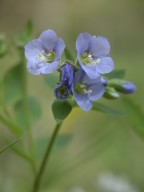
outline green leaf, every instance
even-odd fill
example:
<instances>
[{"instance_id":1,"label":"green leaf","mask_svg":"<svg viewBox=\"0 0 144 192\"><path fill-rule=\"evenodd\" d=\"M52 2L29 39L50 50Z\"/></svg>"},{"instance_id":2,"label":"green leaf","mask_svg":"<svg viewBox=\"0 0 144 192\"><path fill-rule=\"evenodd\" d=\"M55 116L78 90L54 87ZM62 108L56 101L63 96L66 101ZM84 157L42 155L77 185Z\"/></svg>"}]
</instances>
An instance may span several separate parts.
<instances>
[{"instance_id":1,"label":"green leaf","mask_svg":"<svg viewBox=\"0 0 144 192\"><path fill-rule=\"evenodd\" d=\"M101 111L101 112L110 114L115 115L122 115L122 113L118 111L113 108L103 104L96 102L94 102L92 110L94 110Z\"/></svg>"},{"instance_id":2,"label":"green leaf","mask_svg":"<svg viewBox=\"0 0 144 192\"><path fill-rule=\"evenodd\" d=\"M122 99L125 107L126 113L130 123L131 123L132 126L134 131L144 139L144 113L141 108L141 107L137 105L134 101L129 98L123 97Z\"/></svg>"},{"instance_id":3,"label":"green leaf","mask_svg":"<svg viewBox=\"0 0 144 192\"><path fill-rule=\"evenodd\" d=\"M74 57L73 56L67 47L66 47L64 51L65 57L66 59L74 62Z\"/></svg>"},{"instance_id":4,"label":"green leaf","mask_svg":"<svg viewBox=\"0 0 144 192\"><path fill-rule=\"evenodd\" d=\"M40 104L34 97L29 97L28 102L29 110L28 108L29 115L28 113L29 120L31 124L32 125L36 123L37 123L37 121L41 118L42 112ZM26 117L28 116L25 113L25 108L23 100L21 100L17 102L14 107L16 116L16 119L19 126L24 129L26 128L27 122Z\"/></svg>"},{"instance_id":5,"label":"green leaf","mask_svg":"<svg viewBox=\"0 0 144 192\"><path fill-rule=\"evenodd\" d=\"M33 33L33 24L31 20L29 20L26 25L26 33L28 37L31 37Z\"/></svg>"},{"instance_id":6,"label":"green leaf","mask_svg":"<svg viewBox=\"0 0 144 192\"><path fill-rule=\"evenodd\" d=\"M26 33L20 33L18 34L17 34L15 39L16 41L16 43L19 48L23 48L25 45L30 39L28 38Z\"/></svg>"},{"instance_id":7,"label":"green leaf","mask_svg":"<svg viewBox=\"0 0 144 192\"><path fill-rule=\"evenodd\" d=\"M64 119L68 116L72 109L72 105L71 104L68 100L64 100L60 101L61 100L55 100L52 105L52 110L54 117L57 122L58 123L62 123Z\"/></svg>"},{"instance_id":8,"label":"green leaf","mask_svg":"<svg viewBox=\"0 0 144 192\"><path fill-rule=\"evenodd\" d=\"M122 70L115 70L110 73L104 75L104 77L108 78L109 79L114 79L112 78L121 79L125 76L125 70L121 69Z\"/></svg>"},{"instance_id":9,"label":"green leaf","mask_svg":"<svg viewBox=\"0 0 144 192\"><path fill-rule=\"evenodd\" d=\"M44 79L47 85L52 89L54 89L57 84L59 81L59 77L53 74L47 74L49 75L44 75Z\"/></svg>"},{"instance_id":10,"label":"green leaf","mask_svg":"<svg viewBox=\"0 0 144 192\"><path fill-rule=\"evenodd\" d=\"M0 150L0 154L12 147L12 146L21 140L21 138L20 138L16 140L11 143L2 149Z\"/></svg>"},{"instance_id":11,"label":"green leaf","mask_svg":"<svg viewBox=\"0 0 144 192\"><path fill-rule=\"evenodd\" d=\"M17 34L15 38L17 46L20 48L23 48L27 42L31 40L33 35L33 25L32 21L28 21L26 25L26 27L25 31Z\"/></svg>"},{"instance_id":12,"label":"green leaf","mask_svg":"<svg viewBox=\"0 0 144 192\"><path fill-rule=\"evenodd\" d=\"M15 66L8 71L5 75L3 81L3 86L4 100L6 105L9 105L14 103L19 100L22 96L22 69L21 64L19 64Z\"/></svg>"}]
</instances>

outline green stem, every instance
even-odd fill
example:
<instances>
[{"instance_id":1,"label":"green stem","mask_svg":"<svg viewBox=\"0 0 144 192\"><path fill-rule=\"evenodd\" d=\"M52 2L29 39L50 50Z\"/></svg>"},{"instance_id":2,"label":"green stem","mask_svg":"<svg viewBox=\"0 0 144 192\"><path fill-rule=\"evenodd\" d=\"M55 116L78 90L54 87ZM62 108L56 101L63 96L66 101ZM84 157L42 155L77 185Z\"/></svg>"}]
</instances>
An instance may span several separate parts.
<instances>
[{"instance_id":1,"label":"green stem","mask_svg":"<svg viewBox=\"0 0 144 192\"><path fill-rule=\"evenodd\" d=\"M11 143L2 149L0 150L0 154L9 149L15 144L21 140L23 138L20 138L16 140Z\"/></svg>"},{"instance_id":2,"label":"green stem","mask_svg":"<svg viewBox=\"0 0 144 192\"><path fill-rule=\"evenodd\" d=\"M38 192L39 190L42 177L44 171L47 163L48 163L52 149L53 146L56 138L58 134L58 132L61 126L61 124L57 124L55 128L49 143L47 147L47 149L44 156L39 170L34 182L33 188L32 192Z\"/></svg>"}]
</instances>

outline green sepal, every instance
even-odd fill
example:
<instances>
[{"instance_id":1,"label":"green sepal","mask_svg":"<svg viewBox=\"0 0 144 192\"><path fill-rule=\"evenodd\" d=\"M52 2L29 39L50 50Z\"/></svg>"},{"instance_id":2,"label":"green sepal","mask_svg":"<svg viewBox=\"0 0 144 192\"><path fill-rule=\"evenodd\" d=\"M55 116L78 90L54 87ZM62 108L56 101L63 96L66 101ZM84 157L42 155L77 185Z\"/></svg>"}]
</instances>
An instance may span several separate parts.
<instances>
[{"instance_id":1,"label":"green sepal","mask_svg":"<svg viewBox=\"0 0 144 192\"><path fill-rule=\"evenodd\" d=\"M108 99L113 99L111 100L115 99L118 99L120 96L116 90L112 87L106 87L106 90L103 96L104 97Z\"/></svg>"}]
</instances>

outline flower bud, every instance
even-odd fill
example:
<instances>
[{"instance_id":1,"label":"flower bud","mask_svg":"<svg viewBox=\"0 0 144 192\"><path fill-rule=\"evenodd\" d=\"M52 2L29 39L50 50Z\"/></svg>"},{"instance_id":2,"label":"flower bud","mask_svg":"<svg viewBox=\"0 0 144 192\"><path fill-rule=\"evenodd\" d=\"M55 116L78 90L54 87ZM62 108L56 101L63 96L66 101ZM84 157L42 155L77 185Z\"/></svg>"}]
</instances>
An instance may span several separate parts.
<instances>
[{"instance_id":1,"label":"flower bud","mask_svg":"<svg viewBox=\"0 0 144 192\"><path fill-rule=\"evenodd\" d=\"M121 93L128 94L132 93L136 91L136 86L132 83L124 80L114 79L109 81L109 86L114 87L116 91L120 92Z\"/></svg>"},{"instance_id":2,"label":"flower bud","mask_svg":"<svg viewBox=\"0 0 144 192\"><path fill-rule=\"evenodd\" d=\"M107 87L105 92L103 96L104 97L108 99L113 99L111 100L115 99L118 99L119 97L119 95L117 91L112 87Z\"/></svg>"},{"instance_id":3,"label":"flower bud","mask_svg":"<svg viewBox=\"0 0 144 192\"><path fill-rule=\"evenodd\" d=\"M61 76L60 83L55 87L54 94L56 98L61 100L62 99L66 99L69 95L71 93L73 80L74 78L74 67L70 64L65 64L61 69Z\"/></svg>"}]
</instances>

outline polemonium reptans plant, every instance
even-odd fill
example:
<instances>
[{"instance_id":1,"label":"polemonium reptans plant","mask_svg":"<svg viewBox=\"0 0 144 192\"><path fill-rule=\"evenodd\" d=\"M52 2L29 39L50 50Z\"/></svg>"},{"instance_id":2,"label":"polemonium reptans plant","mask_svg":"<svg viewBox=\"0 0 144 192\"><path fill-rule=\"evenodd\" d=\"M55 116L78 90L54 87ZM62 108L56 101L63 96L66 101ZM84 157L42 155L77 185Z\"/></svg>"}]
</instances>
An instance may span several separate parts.
<instances>
[{"instance_id":1,"label":"polemonium reptans plant","mask_svg":"<svg viewBox=\"0 0 144 192\"><path fill-rule=\"evenodd\" d=\"M129 94L136 91L136 86L131 82L123 80L124 72L123 70L114 70L114 62L110 55L110 44L106 37L98 36L94 36L87 33L80 33L76 40L76 56L74 58L62 39L56 34L56 32L50 29L44 31L37 39L33 39L32 26L31 22L29 22L25 32L17 35L15 40L16 44L15 48L19 56L19 62L11 69L6 74L2 82L3 84L3 98L0 94L0 103L4 112L0 115L0 120L6 127L10 128L11 131L18 139L12 142L2 149L0 149L0 154L11 147L16 154L20 156L31 165L35 177L32 191L36 192L40 191L40 185L44 171L50 157L51 152L59 130L65 118L69 115L73 108L77 107L86 112L93 110L108 113L120 113L116 110L97 101L103 98L112 100L119 98L121 94ZM40 75L45 77L49 86L53 89L54 101L52 105L52 112L56 122L56 126L50 140L40 166L37 169L35 155L33 154L35 150L35 145L32 137L31 128L41 116L41 107L36 98L28 96L27 87L27 71L33 75ZM30 146L30 150L27 152L20 150L20 148L15 145L18 141L20 147L22 138L27 130ZM3 57L9 53L9 46L5 40L5 36L0 35L0 57ZM11 115L7 109L7 106L11 106L15 116L16 122L10 117ZM56 72L59 77L59 80L55 75Z\"/></svg>"},{"instance_id":2,"label":"polemonium reptans plant","mask_svg":"<svg viewBox=\"0 0 144 192\"><path fill-rule=\"evenodd\" d=\"M129 82L120 79L108 80L108 78L101 75L111 72L114 68L114 63L112 59L109 55L110 51L110 45L106 37L98 36L93 36L88 33L81 33L78 37L76 41L76 45L77 55L76 60L73 60L70 52L65 46L64 41L57 37L56 33L52 30L48 30L43 32L38 39L30 41L25 46L25 55L27 59L27 68L29 72L33 74L38 75L43 73L48 75L53 72L57 70L60 74L60 81L55 85L54 94L56 98L52 106L53 114L57 122L57 124L53 134L49 145L43 161L42 162L38 175L35 181L34 188L34 192L38 191L41 177L47 160L49 156L51 149L59 129L63 121L71 111L73 107L78 105L82 110L87 111L91 110L95 102L102 97L105 97L111 99L115 99L119 97L119 93L133 93L136 89L135 85ZM64 51L65 53L65 59L60 59Z\"/></svg>"}]
</instances>

